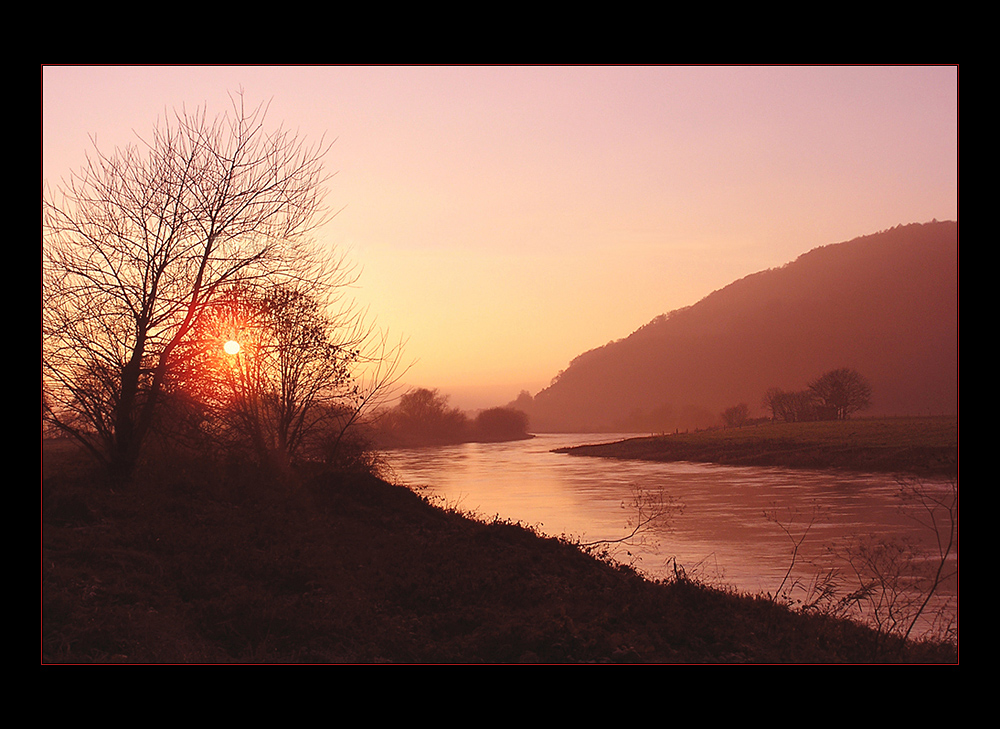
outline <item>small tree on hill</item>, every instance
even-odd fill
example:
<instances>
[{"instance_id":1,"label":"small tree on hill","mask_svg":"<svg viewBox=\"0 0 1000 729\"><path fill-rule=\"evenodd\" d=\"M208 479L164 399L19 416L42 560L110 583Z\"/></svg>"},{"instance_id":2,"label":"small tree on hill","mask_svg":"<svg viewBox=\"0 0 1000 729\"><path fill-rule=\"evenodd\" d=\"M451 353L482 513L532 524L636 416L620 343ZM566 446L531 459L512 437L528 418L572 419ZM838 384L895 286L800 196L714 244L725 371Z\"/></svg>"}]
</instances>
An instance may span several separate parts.
<instances>
[{"instance_id":1,"label":"small tree on hill","mask_svg":"<svg viewBox=\"0 0 1000 729\"><path fill-rule=\"evenodd\" d=\"M820 419L846 420L854 413L870 407L872 390L869 381L855 370L848 368L839 368L826 373L809 384L808 389L815 397L819 404Z\"/></svg>"},{"instance_id":2,"label":"small tree on hill","mask_svg":"<svg viewBox=\"0 0 1000 729\"><path fill-rule=\"evenodd\" d=\"M741 427L748 422L750 415L749 406L745 403L742 403L728 408L721 414L726 427Z\"/></svg>"},{"instance_id":3,"label":"small tree on hill","mask_svg":"<svg viewBox=\"0 0 1000 729\"><path fill-rule=\"evenodd\" d=\"M780 420L786 422L802 422L818 419L818 404L814 394L809 390L789 392L784 391L778 388L769 388L763 399L763 406L771 412L773 420Z\"/></svg>"}]
</instances>

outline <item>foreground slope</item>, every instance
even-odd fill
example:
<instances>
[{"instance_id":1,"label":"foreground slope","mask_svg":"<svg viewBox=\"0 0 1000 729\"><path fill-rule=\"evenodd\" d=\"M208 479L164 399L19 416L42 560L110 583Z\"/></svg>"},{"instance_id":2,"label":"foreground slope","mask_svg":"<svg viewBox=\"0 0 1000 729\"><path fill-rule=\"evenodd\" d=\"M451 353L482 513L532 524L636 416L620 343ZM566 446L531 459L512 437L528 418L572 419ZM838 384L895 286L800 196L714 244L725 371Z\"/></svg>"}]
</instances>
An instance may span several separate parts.
<instances>
[{"instance_id":1,"label":"foreground slope","mask_svg":"<svg viewBox=\"0 0 1000 729\"><path fill-rule=\"evenodd\" d=\"M42 599L42 662L353 662L845 662L891 661L956 662L954 647L900 643L855 624L822 616L796 613L765 599L737 596L683 578L660 584L590 555L562 540L542 537L518 524L477 520L433 506L409 490L370 476L315 476L290 493L243 474L238 479L210 478L210 469L189 471L178 461L129 492L114 492L88 473L62 473L47 467L43 491Z\"/></svg>"},{"instance_id":2,"label":"foreground slope","mask_svg":"<svg viewBox=\"0 0 1000 729\"><path fill-rule=\"evenodd\" d=\"M814 249L787 265L744 277L689 307L657 318L627 337L577 357L552 385L531 398L522 397L514 404L528 413L535 431L669 431L715 426L723 409L744 401L760 414L761 397L769 386L796 391L825 371L840 367L853 367L871 380L874 404L868 415L945 415L957 413L958 341L958 273L957 222L935 222L902 226L847 242Z\"/></svg>"}]
</instances>

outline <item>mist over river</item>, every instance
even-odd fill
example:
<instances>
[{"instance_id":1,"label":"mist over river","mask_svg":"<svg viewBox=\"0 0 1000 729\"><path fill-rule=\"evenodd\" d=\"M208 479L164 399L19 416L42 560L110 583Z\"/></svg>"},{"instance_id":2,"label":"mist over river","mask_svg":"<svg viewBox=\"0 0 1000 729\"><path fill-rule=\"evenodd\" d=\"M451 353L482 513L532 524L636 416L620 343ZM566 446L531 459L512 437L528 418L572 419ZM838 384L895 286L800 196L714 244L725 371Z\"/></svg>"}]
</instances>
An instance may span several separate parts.
<instances>
[{"instance_id":1,"label":"mist over river","mask_svg":"<svg viewBox=\"0 0 1000 729\"><path fill-rule=\"evenodd\" d=\"M643 534L641 542L614 546L616 558L654 578L672 575L675 563L691 576L751 593L776 592L792 563L794 543L804 535L791 577L806 585L831 566L843 566L843 549L865 536L918 542L930 549L933 535L906 510L900 496L900 483L892 475L724 466L698 463L663 463L584 457L551 453L553 448L618 440L628 435L590 434L543 434L526 441L391 450L386 455L393 480L421 491L437 503L490 519L496 517L525 524L548 536L570 535L583 543L620 539L629 534L637 512L633 505L637 488L676 505L667 522ZM926 489L948 491L949 482L921 480Z\"/></svg>"}]
</instances>

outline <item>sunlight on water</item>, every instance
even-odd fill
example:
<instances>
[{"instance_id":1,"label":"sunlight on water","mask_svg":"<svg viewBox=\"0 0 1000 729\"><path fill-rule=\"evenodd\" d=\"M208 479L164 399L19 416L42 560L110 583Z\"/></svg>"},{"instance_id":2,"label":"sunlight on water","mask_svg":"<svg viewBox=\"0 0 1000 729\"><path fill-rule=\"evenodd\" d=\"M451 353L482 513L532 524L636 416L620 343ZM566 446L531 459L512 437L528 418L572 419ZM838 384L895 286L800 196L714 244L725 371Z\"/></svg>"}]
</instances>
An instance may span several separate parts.
<instances>
[{"instance_id":1,"label":"sunlight on water","mask_svg":"<svg viewBox=\"0 0 1000 729\"><path fill-rule=\"evenodd\" d=\"M496 517L526 524L549 536L567 535L583 542L620 539L628 534L635 509L630 507L635 487L666 495L683 508L666 524L644 534L642 541L616 547L615 556L654 578L671 575L675 563L705 581L753 593L777 591L792 561L793 540L805 534L792 577L806 584L837 561L831 553L862 535L921 540L930 535L900 509L899 484L892 476L682 463L660 463L580 457L550 453L553 448L619 439L627 436L545 435L526 441L496 444L476 444L390 451L387 456L395 481L418 489L440 504L489 519Z\"/></svg>"}]
</instances>

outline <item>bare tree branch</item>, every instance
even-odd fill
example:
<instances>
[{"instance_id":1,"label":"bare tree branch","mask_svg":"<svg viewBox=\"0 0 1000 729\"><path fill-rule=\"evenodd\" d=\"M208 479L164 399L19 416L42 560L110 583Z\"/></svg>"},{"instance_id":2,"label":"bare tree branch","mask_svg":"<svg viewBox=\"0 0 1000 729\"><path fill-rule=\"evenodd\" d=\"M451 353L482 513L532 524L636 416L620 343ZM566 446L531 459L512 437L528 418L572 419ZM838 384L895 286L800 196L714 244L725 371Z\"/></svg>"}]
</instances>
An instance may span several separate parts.
<instances>
[{"instance_id":1,"label":"bare tree branch","mask_svg":"<svg viewBox=\"0 0 1000 729\"><path fill-rule=\"evenodd\" d=\"M326 218L324 145L311 146L284 130L265 129L266 106L247 109L242 94L236 94L229 112L210 120L205 110L180 111L160 122L146 141L106 154L95 148L84 167L43 200L43 352L44 418L88 447L121 480L129 479L154 418L175 353L186 343L201 314L235 284L262 286L309 279L323 264L311 237Z\"/></svg>"}]
</instances>

